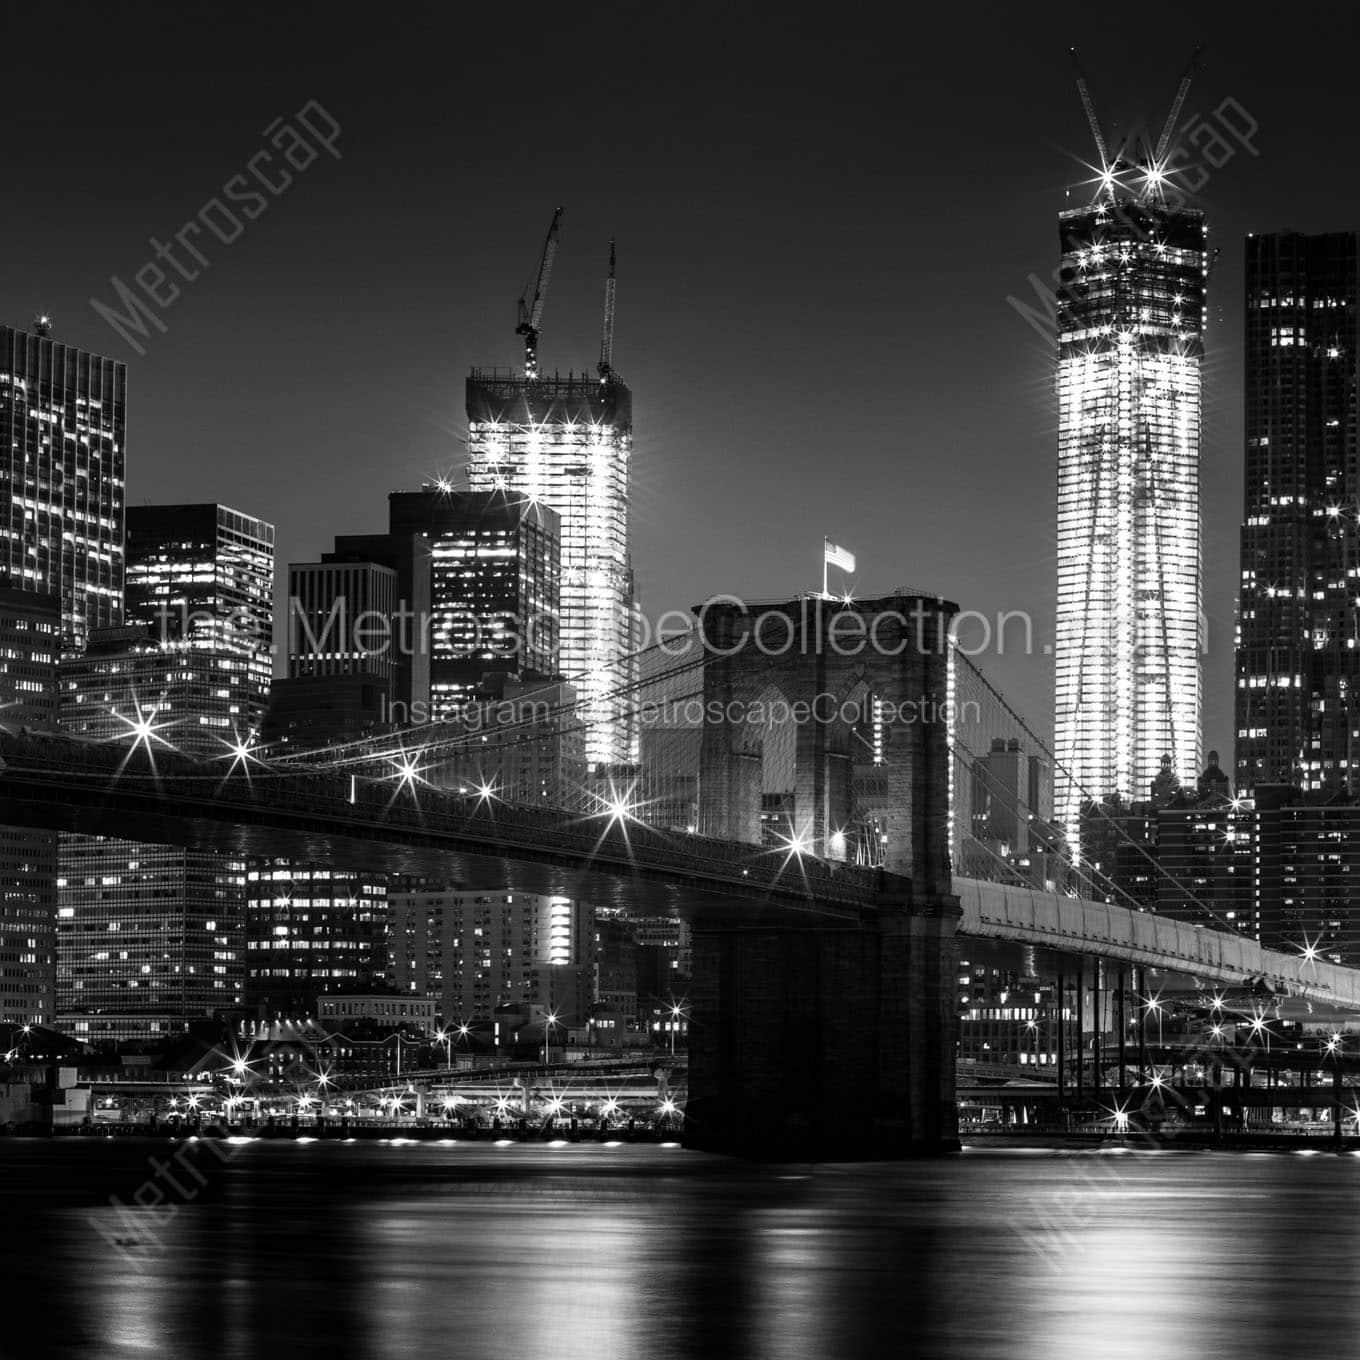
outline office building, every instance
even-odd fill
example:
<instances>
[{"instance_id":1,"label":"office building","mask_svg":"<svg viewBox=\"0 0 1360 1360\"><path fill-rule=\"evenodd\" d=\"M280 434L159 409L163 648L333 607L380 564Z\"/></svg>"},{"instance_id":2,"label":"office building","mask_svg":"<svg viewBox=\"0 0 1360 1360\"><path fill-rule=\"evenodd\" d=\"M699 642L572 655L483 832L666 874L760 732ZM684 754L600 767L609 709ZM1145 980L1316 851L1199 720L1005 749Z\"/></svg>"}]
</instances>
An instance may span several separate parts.
<instances>
[{"instance_id":1,"label":"office building","mask_svg":"<svg viewBox=\"0 0 1360 1360\"><path fill-rule=\"evenodd\" d=\"M457 717L466 703L476 695L484 672L512 671L527 679L547 679L558 674L561 573L560 518L548 505L499 492L459 492L428 485L420 492L394 492L388 497L391 534L421 536L431 551L431 593L429 640L430 721L443 722Z\"/></svg>"},{"instance_id":2,"label":"office building","mask_svg":"<svg viewBox=\"0 0 1360 1360\"><path fill-rule=\"evenodd\" d=\"M252 861L246 873L245 1006L263 1018L296 1020L316 1015L319 997L335 992L370 992L387 977L387 876L329 866L275 859Z\"/></svg>"},{"instance_id":3,"label":"office building","mask_svg":"<svg viewBox=\"0 0 1360 1360\"><path fill-rule=\"evenodd\" d=\"M126 400L126 365L54 340L46 317L38 319L30 332L0 325L0 501L6 507L0 527L0 632L4 637L6 670L0 677L0 721L21 726L50 726L56 701L56 646L81 647L89 629L121 620L124 573L124 499ZM53 1023L56 979L56 837L50 832L0 827L0 1019L47 1024Z\"/></svg>"},{"instance_id":4,"label":"office building","mask_svg":"<svg viewBox=\"0 0 1360 1360\"><path fill-rule=\"evenodd\" d=\"M439 994L445 1024L492 1020L498 1006L537 1008L553 1013L564 1028L584 1024L589 1016L594 984L594 908L565 898L530 893L460 890L413 878L392 884L390 977L395 990L416 995Z\"/></svg>"},{"instance_id":5,"label":"office building","mask_svg":"<svg viewBox=\"0 0 1360 1360\"><path fill-rule=\"evenodd\" d=\"M1078 854L1083 801L1139 797L1167 756L1181 781L1193 780L1200 767L1201 668L1200 399L1206 265L1205 228L1200 211L1166 204L1150 171L1141 178L1121 164L1109 168L1094 203L1060 214L1062 285L1059 293L1057 591L1055 649L1058 818Z\"/></svg>"},{"instance_id":6,"label":"office building","mask_svg":"<svg viewBox=\"0 0 1360 1360\"><path fill-rule=\"evenodd\" d=\"M633 681L636 632L634 586L629 545L629 464L632 440L631 391L608 370L604 377L524 375L507 370L473 369L466 386L470 487L475 492L494 493L551 507L561 518L561 672L575 688L590 722L586 754L592 768L636 762L636 732L623 703L607 698Z\"/></svg>"},{"instance_id":7,"label":"office building","mask_svg":"<svg viewBox=\"0 0 1360 1360\"><path fill-rule=\"evenodd\" d=\"M232 649L198 649L155 641L139 627L119 626L91 631L85 651L62 658L60 665L60 727L71 735L93 741L123 741L131 747L141 740L150 756L159 750L171 750L203 760L227 759L254 726L258 711L250 659Z\"/></svg>"},{"instance_id":8,"label":"office building","mask_svg":"<svg viewBox=\"0 0 1360 1360\"><path fill-rule=\"evenodd\" d=\"M579 807L587 784L585 751L586 739L572 687L556 681L527 681L503 672L490 672L482 676L476 697L465 702L457 719L449 722L439 756L423 772L424 779L444 789L483 790L498 800L515 804L560 807Z\"/></svg>"},{"instance_id":9,"label":"office building","mask_svg":"<svg viewBox=\"0 0 1360 1360\"><path fill-rule=\"evenodd\" d=\"M1360 793L1360 712L1357 708L1360 662L1356 601L1360 591L1357 383L1360 349L1357 325L1357 232L1311 236L1289 233L1248 237L1246 244L1245 512L1241 534L1241 567L1236 676L1236 779L1239 795L1252 796L1260 785L1294 785L1305 791Z\"/></svg>"},{"instance_id":10,"label":"office building","mask_svg":"<svg viewBox=\"0 0 1360 1360\"><path fill-rule=\"evenodd\" d=\"M169 1039L200 1018L230 1019L241 1005L242 964L240 954L245 865L240 859L186 848L62 833L58 882L57 1016L60 1029L92 1045Z\"/></svg>"},{"instance_id":11,"label":"office building","mask_svg":"<svg viewBox=\"0 0 1360 1360\"><path fill-rule=\"evenodd\" d=\"M53 340L47 320L40 319L31 333L0 325L0 500L7 508L0 529L0 583L24 591L55 594L60 600L63 646L81 646L88 629L121 621L124 580L124 482L126 410L126 365Z\"/></svg>"},{"instance_id":12,"label":"office building","mask_svg":"<svg viewBox=\"0 0 1360 1360\"><path fill-rule=\"evenodd\" d=\"M127 607L122 625L87 629L85 650L63 656L59 669L61 729L84 740L123 744L133 759L154 764L158 753L171 751L218 765L224 775L260 728L272 671L273 526L259 519L212 503L136 507L128 514ZM61 833L58 846L58 1026L81 1039L112 1043L169 1038L200 1018L229 1016L242 1005L245 861L237 857L173 846Z\"/></svg>"},{"instance_id":13,"label":"office building","mask_svg":"<svg viewBox=\"0 0 1360 1360\"><path fill-rule=\"evenodd\" d=\"M126 623L140 627L152 641L171 651L205 656L229 693L230 733L241 741L259 730L268 699L273 670L274 525L214 502L194 504L134 506L127 511Z\"/></svg>"},{"instance_id":14,"label":"office building","mask_svg":"<svg viewBox=\"0 0 1360 1360\"><path fill-rule=\"evenodd\" d=\"M276 684L268 723L270 739L313 745L356 738L429 719L429 651L426 635L430 616L431 554L429 542L420 534L341 536L318 563L291 564L289 574L287 679Z\"/></svg>"},{"instance_id":15,"label":"office building","mask_svg":"<svg viewBox=\"0 0 1360 1360\"><path fill-rule=\"evenodd\" d=\"M17 827L0 827L0 1022L52 1025L56 980L56 907L57 833ZM52 730L57 724L57 673L61 620L58 596L0 586L0 724L11 730Z\"/></svg>"}]
</instances>

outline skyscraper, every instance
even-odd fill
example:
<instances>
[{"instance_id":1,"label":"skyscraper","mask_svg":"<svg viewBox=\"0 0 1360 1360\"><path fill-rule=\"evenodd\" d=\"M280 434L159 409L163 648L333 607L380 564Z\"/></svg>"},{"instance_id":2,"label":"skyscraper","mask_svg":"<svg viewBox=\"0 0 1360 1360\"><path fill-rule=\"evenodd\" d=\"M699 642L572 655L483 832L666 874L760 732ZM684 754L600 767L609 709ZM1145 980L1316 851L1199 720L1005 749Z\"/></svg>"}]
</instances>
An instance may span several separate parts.
<instances>
[{"instance_id":1,"label":"skyscraper","mask_svg":"<svg viewBox=\"0 0 1360 1360\"><path fill-rule=\"evenodd\" d=\"M60 1028L90 1043L161 1039L182 1032L189 1021L219 1014L226 1017L240 1006L243 976L241 926L245 863L229 856L177 847L62 833L58 892L57 1005Z\"/></svg>"},{"instance_id":2,"label":"skyscraper","mask_svg":"<svg viewBox=\"0 0 1360 1360\"><path fill-rule=\"evenodd\" d=\"M0 1022L50 1025L53 1019L56 978L56 907L57 833L17 827L0 827ZM61 618L58 596L0 586L0 724L10 728L53 729L57 723L58 659Z\"/></svg>"},{"instance_id":3,"label":"skyscraper","mask_svg":"<svg viewBox=\"0 0 1360 1360\"><path fill-rule=\"evenodd\" d=\"M389 966L392 983L402 993L439 994L445 1023L491 1019L498 1006L514 1004L543 1007L557 1013L563 1025L583 1024L589 1012L592 986L594 907L565 898L531 893L458 890L442 884L407 878L394 881L389 903L391 910Z\"/></svg>"},{"instance_id":4,"label":"skyscraper","mask_svg":"<svg viewBox=\"0 0 1360 1360\"><path fill-rule=\"evenodd\" d=\"M126 620L142 628L159 646L208 656L228 689L234 724L241 739L259 730L272 679L273 647L274 525L216 503L129 507L127 520Z\"/></svg>"},{"instance_id":5,"label":"skyscraper","mask_svg":"<svg viewBox=\"0 0 1360 1360\"><path fill-rule=\"evenodd\" d=\"M520 374L509 370L473 369L466 386L470 486L473 491L505 493L549 506L561 516L561 672L577 691L587 723L587 759L595 767L635 760L635 741L622 704L605 705L605 697L627 684L633 675L634 589L629 546L629 465L632 439L631 392L602 362L603 376Z\"/></svg>"},{"instance_id":6,"label":"skyscraper","mask_svg":"<svg viewBox=\"0 0 1360 1360\"><path fill-rule=\"evenodd\" d=\"M143 742L152 761L162 743L199 759L224 762L260 728L272 670L273 525L212 503L134 508L128 516L126 625L89 631L87 648L61 662L61 725L87 739ZM242 1003L242 943L246 865L243 860L207 851L62 833L58 849L58 1016L61 1027L87 1039L158 1038L182 1030L191 1020L231 1012Z\"/></svg>"},{"instance_id":7,"label":"skyscraper","mask_svg":"<svg viewBox=\"0 0 1360 1360\"><path fill-rule=\"evenodd\" d=\"M1249 237L1246 243L1246 328L1245 492L1236 667L1236 781L1239 795L1251 796L1261 784L1294 784L1306 790L1360 791L1360 708L1360 631L1358 627L1360 479L1357 412L1360 339L1357 329L1357 232L1310 236L1288 233Z\"/></svg>"},{"instance_id":8,"label":"skyscraper","mask_svg":"<svg viewBox=\"0 0 1360 1360\"><path fill-rule=\"evenodd\" d=\"M56 698L57 647L81 647L89 629L119 622L123 610L126 365L53 340L48 319L40 317L30 332L0 326L0 586L13 593L0 608L8 664L0 681L0 702L6 710L3 720L31 726L50 723ZM49 1024L53 1021L56 972L56 920L57 836L52 832L0 827L0 1019Z\"/></svg>"},{"instance_id":9,"label":"skyscraper","mask_svg":"<svg viewBox=\"0 0 1360 1360\"><path fill-rule=\"evenodd\" d=\"M274 859L253 861L246 875L245 1004L266 1018L298 1018L315 1013L318 996L337 991L368 991L387 974L387 876L316 864Z\"/></svg>"},{"instance_id":10,"label":"skyscraper","mask_svg":"<svg viewBox=\"0 0 1360 1360\"><path fill-rule=\"evenodd\" d=\"M1155 165L1134 172L1122 162L1105 167L1095 203L1060 214L1062 269L1059 295L1056 684L1057 813L1076 849L1082 799L1145 796L1166 755L1182 782L1192 782L1199 773L1201 689L1200 389L1206 264L1205 229L1199 210L1167 204Z\"/></svg>"},{"instance_id":11,"label":"skyscraper","mask_svg":"<svg viewBox=\"0 0 1360 1360\"><path fill-rule=\"evenodd\" d=\"M391 534L420 536L428 543L431 556L429 651L430 720L438 722L452 720L478 691L484 673L509 670L527 679L551 678L559 668L559 607L561 587L560 521L556 512L543 503L499 490L460 492L429 485L419 492L395 492L388 496Z\"/></svg>"},{"instance_id":12,"label":"skyscraper","mask_svg":"<svg viewBox=\"0 0 1360 1360\"><path fill-rule=\"evenodd\" d=\"M125 364L52 340L47 319L40 319L31 333L0 325L0 534L0 583L23 590L56 594L60 600L63 644L80 646L88 629L121 621L124 575Z\"/></svg>"}]
</instances>

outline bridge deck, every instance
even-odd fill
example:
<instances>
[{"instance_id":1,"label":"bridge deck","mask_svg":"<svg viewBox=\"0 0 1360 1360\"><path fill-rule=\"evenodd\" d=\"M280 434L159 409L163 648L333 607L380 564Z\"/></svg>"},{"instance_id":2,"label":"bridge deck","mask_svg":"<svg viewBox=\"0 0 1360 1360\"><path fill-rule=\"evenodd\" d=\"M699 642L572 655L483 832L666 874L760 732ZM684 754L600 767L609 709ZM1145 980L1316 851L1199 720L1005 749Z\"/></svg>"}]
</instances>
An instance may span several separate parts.
<instances>
[{"instance_id":1,"label":"bridge deck","mask_svg":"<svg viewBox=\"0 0 1360 1360\"><path fill-rule=\"evenodd\" d=\"M956 877L954 885L963 913L959 928L966 935L1044 946L1056 952L1092 955L1180 973L1209 982L1243 984L1260 979L1277 992L1342 1009L1360 1009L1360 970L1267 949L1243 935L1206 928L1160 915L1024 887Z\"/></svg>"}]
</instances>

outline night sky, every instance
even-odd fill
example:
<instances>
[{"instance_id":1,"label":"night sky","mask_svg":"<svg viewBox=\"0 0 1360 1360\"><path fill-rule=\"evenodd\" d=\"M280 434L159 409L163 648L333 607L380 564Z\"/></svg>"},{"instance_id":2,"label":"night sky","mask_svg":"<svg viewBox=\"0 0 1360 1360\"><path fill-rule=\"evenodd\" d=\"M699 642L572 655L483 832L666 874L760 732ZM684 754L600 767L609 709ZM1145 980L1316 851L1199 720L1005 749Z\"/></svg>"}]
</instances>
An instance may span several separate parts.
<instances>
[{"instance_id":1,"label":"night sky","mask_svg":"<svg viewBox=\"0 0 1360 1360\"><path fill-rule=\"evenodd\" d=\"M13 325L50 311L58 338L129 361L128 503L217 499L278 523L279 563L314 558L336 534L384 529L387 492L463 466L463 382L469 366L516 363L515 307L556 203L567 208L539 355L545 370L594 368L609 235L620 242L615 365L634 391L633 552L648 615L726 590L759 598L820 586L823 534L859 554L859 595L903 584L941 592L969 609L1031 611L1040 656L979 659L1041 731L1050 732L1056 439L1052 348L1006 303L1056 266L1056 215L1093 156L1066 49L1077 42L1104 123L1161 122L1193 44L1207 48L1186 112L1205 115L1231 96L1259 123L1255 157L1239 145L1198 196L1222 256L1211 281L1205 388L1206 745L1231 752L1231 653L1241 487L1241 239L1247 231L1357 229L1356 20L1348 7L1301 7L1299 23L1258 22L1241 6L1139 4L1060 18L1061 6L949 6L949 18L919 18L914 7L773 9L468 6L116 6L10 5L5 44L6 184L0 318ZM139 358L90 307L152 258L148 237L169 238L264 145L266 125L316 99L341 123L340 161L322 155L233 244L201 243L210 266L183 289Z\"/></svg>"}]
</instances>

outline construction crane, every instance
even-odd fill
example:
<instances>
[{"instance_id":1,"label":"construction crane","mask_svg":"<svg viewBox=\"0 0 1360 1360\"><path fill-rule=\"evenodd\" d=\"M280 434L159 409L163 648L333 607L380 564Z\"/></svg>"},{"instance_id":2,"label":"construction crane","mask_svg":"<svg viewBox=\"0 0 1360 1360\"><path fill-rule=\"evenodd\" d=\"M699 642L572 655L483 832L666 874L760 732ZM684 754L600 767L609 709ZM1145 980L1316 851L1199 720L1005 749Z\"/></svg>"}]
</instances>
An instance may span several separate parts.
<instances>
[{"instance_id":1,"label":"construction crane","mask_svg":"<svg viewBox=\"0 0 1360 1360\"><path fill-rule=\"evenodd\" d=\"M526 381L535 381L538 375L537 350L543 310L557 248L563 208L559 206L554 213L541 255L531 302L526 302L527 286L519 299L516 335L523 336L525 344L524 374Z\"/></svg>"},{"instance_id":2,"label":"construction crane","mask_svg":"<svg viewBox=\"0 0 1360 1360\"><path fill-rule=\"evenodd\" d=\"M1088 88L1084 73L1077 56L1077 50L1074 45L1070 51L1077 79L1077 87L1088 121L1099 157L1101 174L1106 173L1111 165L1103 135Z\"/></svg>"},{"instance_id":3,"label":"construction crane","mask_svg":"<svg viewBox=\"0 0 1360 1360\"><path fill-rule=\"evenodd\" d=\"M612 358L615 306L616 268L615 240L611 238L610 246L609 267L605 292L604 317L600 357L597 369L601 383L608 384L613 377Z\"/></svg>"},{"instance_id":4,"label":"construction crane","mask_svg":"<svg viewBox=\"0 0 1360 1360\"><path fill-rule=\"evenodd\" d=\"M1152 162L1154 169L1160 169L1185 101L1202 50L1201 46L1196 46L1181 80L1154 152Z\"/></svg>"}]
</instances>

